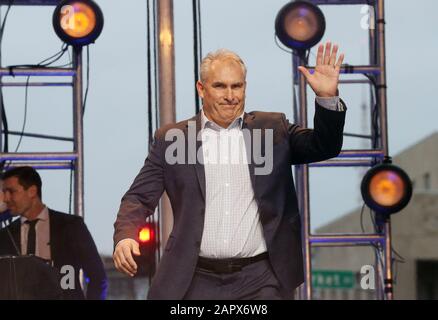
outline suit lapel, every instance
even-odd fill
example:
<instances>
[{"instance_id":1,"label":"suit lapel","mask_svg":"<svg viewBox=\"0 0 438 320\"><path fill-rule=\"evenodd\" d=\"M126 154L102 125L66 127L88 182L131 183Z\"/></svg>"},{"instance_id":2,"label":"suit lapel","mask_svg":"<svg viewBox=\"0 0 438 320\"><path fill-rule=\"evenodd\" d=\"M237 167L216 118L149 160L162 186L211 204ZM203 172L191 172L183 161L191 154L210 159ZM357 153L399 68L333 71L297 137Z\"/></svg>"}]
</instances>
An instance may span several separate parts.
<instances>
[{"instance_id":1,"label":"suit lapel","mask_svg":"<svg viewBox=\"0 0 438 320\"><path fill-rule=\"evenodd\" d=\"M14 255L17 249L18 249L18 255L21 255L21 221L22 220L18 219L12 223L9 228L13 239L15 243L15 244L11 242L11 248L13 249ZM15 248L15 246L16 244L17 248Z\"/></svg>"},{"instance_id":2,"label":"suit lapel","mask_svg":"<svg viewBox=\"0 0 438 320\"><path fill-rule=\"evenodd\" d=\"M202 150L202 144L202 140L197 138L200 133L201 127L201 113L199 112L195 117L189 119L185 134L187 141L187 146L189 163L194 164L193 166L195 170L197 178L201 191L202 196L205 202L205 193L206 185L204 164L197 160L198 150ZM195 150L192 150L191 146L195 146ZM199 154L202 158L202 151L199 152ZM196 125L193 128L193 122ZM194 139L195 143L192 143Z\"/></svg>"},{"instance_id":3,"label":"suit lapel","mask_svg":"<svg viewBox=\"0 0 438 320\"><path fill-rule=\"evenodd\" d=\"M243 124L242 128L247 130L244 130L244 138L247 155L248 164L251 181L253 188L255 194L256 191L256 183L255 166L253 154L254 153L253 148L252 140L253 140L254 121L255 116L244 112ZM206 187L205 172L203 160L201 164L196 158L194 166L201 191L204 201L206 200L205 193ZM196 139L196 152L202 148L202 140L197 139L199 133L201 129L201 113L199 113L188 121L195 121L196 125L196 136L194 137L190 136L186 125L186 137L188 137L188 144L190 139ZM263 131L262 129L261 142L261 151L264 147L264 142ZM202 156L202 152L200 152L200 156Z\"/></svg>"},{"instance_id":4,"label":"suit lapel","mask_svg":"<svg viewBox=\"0 0 438 320\"><path fill-rule=\"evenodd\" d=\"M254 129L254 121L255 116L245 113L244 116L242 129L244 129L243 131L246 150L249 170L252 186L255 194L256 192L256 180L255 169L253 144L252 142L254 135L253 133ZM264 139L261 140L264 141Z\"/></svg>"},{"instance_id":5,"label":"suit lapel","mask_svg":"<svg viewBox=\"0 0 438 320\"><path fill-rule=\"evenodd\" d=\"M59 252L58 247L60 244L59 234L58 234L57 230L62 230L62 228L60 228L56 213L55 214L53 210L49 209L49 213L50 237L49 235L50 243L50 248L51 260L55 262L58 261L58 256Z\"/></svg>"}]
</instances>

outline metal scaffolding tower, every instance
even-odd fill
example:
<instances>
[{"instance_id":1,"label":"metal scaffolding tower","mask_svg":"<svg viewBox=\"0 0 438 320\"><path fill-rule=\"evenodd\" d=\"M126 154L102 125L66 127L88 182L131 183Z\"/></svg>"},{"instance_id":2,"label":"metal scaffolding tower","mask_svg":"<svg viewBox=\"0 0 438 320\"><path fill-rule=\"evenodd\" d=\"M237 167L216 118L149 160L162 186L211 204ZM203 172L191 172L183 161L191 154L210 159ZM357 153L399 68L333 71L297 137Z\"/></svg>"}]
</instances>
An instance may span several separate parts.
<instances>
[{"instance_id":1,"label":"metal scaffolding tower","mask_svg":"<svg viewBox=\"0 0 438 320\"><path fill-rule=\"evenodd\" d=\"M22 136L31 136L33 137L73 142L73 151L69 152L61 152L5 153L0 153L0 162L10 162L4 167L11 167L27 165L31 166L37 169L63 169L74 170L74 190L73 194L74 202L74 214L83 217L84 213L84 158L83 153L84 149L83 144L83 80L82 49L75 49L73 52L73 62L71 68L60 68L44 67L26 68L16 67L8 68L0 67L0 80L5 77L9 77L20 78L32 76L60 78L58 77L71 77L71 81L65 82L8 82L6 83L0 82L0 87L23 87L27 86L38 87L57 87L61 86L72 87L73 115L73 138L58 137L40 134L29 134L23 133ZM0 0L0 6L14 5L31 6L56 6L61 0L15 0L11 2L10 0ZM0 123L1 134L5 134L2 123ZM0 138L0 150L3 150L2 141ZM9 134L22 134L8 131Z\"/></svg>"},{"instance_id":2,"label":"metal scaffolding tower","mask_svg":"<svg viewBox=\"0 0 438 320\"><path fill-rule=\"evenodd\" d=\"M305 281L303 289L300 293L301 298L312 300L312 269L311 252L313 247L374 246L376 250L377 279L384 275L384 284L377 280L377 291L379 299L393 299L392 249L391 240L391 225L389 217L380 223L382 227L373 234L312 234L310 225L309 172L309 167L356 167L361 166L370 167L388 158L387 98L386 91L385 32L384 7L384 0L308 0L316 5L369 5L374 11L375 19L371 19L369 23L375 23L369 29L369 65L360 65L354 66L344 65L341 69L341 74L361 74L367 77L362 80L340 80L340 84L348 84L361 83L370 85L370 90L375 93L375 100L371 93L370 99L371 107L375 106L378 118L377 125L371 127L371 136L350 134L350 136L371 139L373 147L369 150L342 150L337 158L309 165L303 165L295 167L296 184L303 224L304 261L305 265ZM297 70L297 66L305 66L310 69L315 68L306 66L305 58L294 56L293 61L294 80L292 89L298 88L298 102L294 101L295 123L304 127L308 126L307 107L307 84L305 78ZM383 261L383 267L379 261Z\"/></svg>"}]
</instances>

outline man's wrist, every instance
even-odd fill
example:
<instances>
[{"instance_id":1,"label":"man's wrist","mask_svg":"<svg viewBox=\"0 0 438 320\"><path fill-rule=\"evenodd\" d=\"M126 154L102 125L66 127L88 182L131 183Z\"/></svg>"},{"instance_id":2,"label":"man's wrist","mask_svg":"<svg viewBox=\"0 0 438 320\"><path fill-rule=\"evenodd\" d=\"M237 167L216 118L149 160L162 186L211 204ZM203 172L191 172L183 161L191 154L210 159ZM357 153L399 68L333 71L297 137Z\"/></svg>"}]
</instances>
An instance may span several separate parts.
<instances>
[{"instance_id":1,"label":"man's wrist","mask_svg":"<svg viewBox=\"0 0 438 320\"><path fill-rule=\"evenodd\" d=\"M116 250L117 246L123 242L127 242L129 240L137 242L135 239L129 238L125 238L123 239L118 242L117 243L115 247Z\"/></svg>"},{"instance_id":2,"label":"man's wrist","mask_svg":"<svg viewBox=\"0 0 438 320\"><path fill-rule=\"evenodd\" d=\"M332 94L333 93L317 93L315 92L317 97L324 98L330 98L339 97L339 89L336 89L336 92Z\"/></svg>"},{"instance_id":3,"label":"man's wrist","mask_svg":"<svg viewBox=\"0 0 438 320\"><path fill-rule=\"evenodd\" d=\"M343 109L340 105L340 100L339 96L328 97L324 97L316 96L316 102L322 107L329 110L334 111L343 111Z\"/></svg>"}]
</instances>

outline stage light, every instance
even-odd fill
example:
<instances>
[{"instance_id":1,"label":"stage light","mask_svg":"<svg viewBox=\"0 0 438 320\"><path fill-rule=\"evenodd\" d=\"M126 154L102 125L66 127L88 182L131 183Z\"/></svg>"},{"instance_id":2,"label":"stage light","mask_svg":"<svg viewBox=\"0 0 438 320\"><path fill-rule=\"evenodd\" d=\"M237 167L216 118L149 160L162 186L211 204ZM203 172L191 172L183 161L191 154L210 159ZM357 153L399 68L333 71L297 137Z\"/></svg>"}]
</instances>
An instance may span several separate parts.
<instances>
[{"instance_id":1,"label":"stage light","mask_svg":"<svg viewBox=\"0 0 438 320\"><path fill-rule=\"evenodd\" d=\"M153 230L152 230L150 225L149 225L140 229L139 234L139 241L142 243L150 242L152 240Z\"/></svg>"},{"instance_id":2,"label":"stage light","mask_svg":"<svg viewBox=\"0 0 438 320\"><path fill-rule=\"evenodd\" d=\"M58 37L66 43L75 47L85 46L95 41L99 36L103 28L104 21L102 12L98 5L93 0L62 0L57 6L53 14L53 26Z\"/></svg>"},{"instance_id":3,"label":"stage light","mask_svg":"<svg viewBox=\"0 0 438 320\"><path fill-rule=\"evenodd\" d=\"M400 168L389 163L383 163L371 168L365 175L361 184L361 190L362 196L367 206L379 213L384 215L388 215L399 212L401 210L409 203L412 195L412 184L407 174Z\"/></svg>"},{"instance_id":4,"label":"stage light","mask_svg":"<svg viewBox=\"0 0 438 320\"><path fill-rule=\"evenodd\" d=\"M275 31L278 38L285 46L302 53L311 48L321 40L324 34L325 28L325 19L323 14L319 7L307 1L294 1L284 5L277 15L275 22Z\"/></svg>"},{"instance_id":5,"label":"stage light","mask_svg":"<svg viewBox=\"0 0 438 320\"><path fill-rule=\"evenodd\" d=\"M155 271L156 265L156 255L157 245L155 237L155 222L145 224L139 231L138 234L139 247L140 251L140 256L135 256L134 258L136 262L138 267L136 275L138 277L144 277L153 275Z\"/></svg>"}]
</instances>

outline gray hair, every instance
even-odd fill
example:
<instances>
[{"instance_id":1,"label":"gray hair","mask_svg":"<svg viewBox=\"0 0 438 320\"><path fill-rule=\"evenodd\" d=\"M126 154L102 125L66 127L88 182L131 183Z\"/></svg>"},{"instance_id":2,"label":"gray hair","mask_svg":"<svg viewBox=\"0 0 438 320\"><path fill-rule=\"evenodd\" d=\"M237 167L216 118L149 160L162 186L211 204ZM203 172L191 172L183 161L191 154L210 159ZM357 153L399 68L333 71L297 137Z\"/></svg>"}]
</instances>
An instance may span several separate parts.
<instances>
[{"instance_id":1,"label":"gray hair","mask_svg":"<svg viewBox=\"0 0 438 320\"><path fill-rule=\"evenodd\" d=\"M229 59L234 61L238 63L242 68L243 73L245 78L246 78L247 69L242 59L234 52L230 50L226 49L220 49L213 52L208 53L203 59L201 63L200 70L200 78L203 83L206 79L207 75L210 70L212 62L216 60L220 60Z\"/></svg>"}]
</instances>

